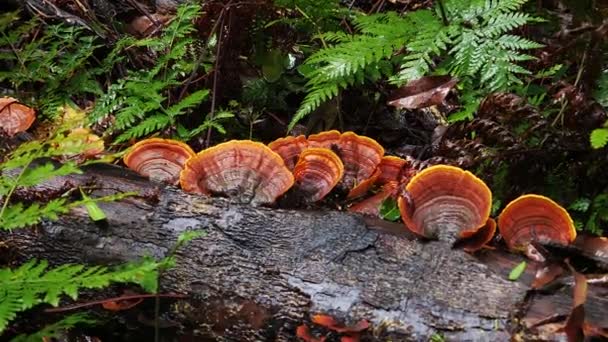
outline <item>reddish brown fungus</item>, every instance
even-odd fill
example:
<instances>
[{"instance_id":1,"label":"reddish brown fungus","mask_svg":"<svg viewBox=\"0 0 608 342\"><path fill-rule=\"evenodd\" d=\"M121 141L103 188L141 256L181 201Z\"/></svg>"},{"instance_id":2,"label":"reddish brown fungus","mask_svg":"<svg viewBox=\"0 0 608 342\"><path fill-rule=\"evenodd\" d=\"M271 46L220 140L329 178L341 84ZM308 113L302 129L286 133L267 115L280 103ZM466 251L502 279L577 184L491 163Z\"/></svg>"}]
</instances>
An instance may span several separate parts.
<instances>
[{"instance_id":1,"label":"reddish brown fungus","mask_svg":"<svg viewBox=\"0 0 608 342\"><path fill-rule=\"evenodd\" d=\"M279 155L263 144L247 140L233 140L201 151L194 157L188 160L180 177L180 182L183 189L188 192L207 195L218 194L230 197L244 203L250 203L256 205L273 203L277 198L288 190L294 184L294 177L285 165L283 160Z\"/></svg>"},{"instance_id":2,"label":"reddish brown fungus","mask_svg":"<svg viewBox=\"0 0 608 342\"><path fill-rule=\"evenodd\" d=\"M176 185L177 184L182 170L187 160L195 155L194 151L186 144L171 139L151 138L140 141L132 146L129 152L124 156L123 161L129 168L150 179Z\"/></svg>"},{"instance_id":3,"label":"reddish brown fungus","mask_svg":"<svg viewBox=\"0 0 608 342\"><path fill-rule=\"evenodd\" d=\"M348 198L358 197L370 189L373 184L380 174L377 170L377 168L384 154L384 149L379 143L368 137L358 135L352 132L345 132L341 134L337 130L333 130L309 136L308 140L311 147L321 147L328 148L337 153L344 165L344 176L338 185L340 188L349 192Z\"/></svg>"},{"instance_id":4,"label":"reddish brown fungus","mask_svg":"<svg viewBox=\"0 0 608 342\"><path fill-rule=\"evenodd\" d=\"M409 196L409 200L400 195L398 202L402 218L407 228L420 236L453 242L459 238L470 236L484 226L488 220L492 201L490 191L484 182L471 173L454 166L442 165L437 165L428 168L414 176L405 189Z\"/></svg>"},{"instance_id":5,"label":"reddish brown fungus","mask_svg":"<svg viewBox=\"0 0 608 342\"><path fill-rule=\"evenodd\" d=\"M303 151L293 171L294 178L298 188L304 193L306 198L312 202L318 201L322 199L333 189L343 176L344 172L344 167L342 162L338 156L330 150L325 148L310 148Z\"/></svg>"},{"instance_id":6,"label":"reddish brown fungus","mask_svg":"<svg viewBox=\"0 0 608 342\"><path fill-rule=\"evenodd\" d=\"M16 99L9 97L0 98L0 127L4 132L10 136L12 136L18 133L26 131L32 124L36 120L35 111L31 108L21 103Z\"/></svg>"},{"instance_id":7,"label":"reddish brown fungus","mask_svg":"<svg viewBox=\"0 0 608 342\"><path fill-rule=\"evenodd\" d=\"M531 244L532 241L541 242L548 242L566 245L571 243L576 237L576 232L574 224L569 214L565 209L549 198L542 196L529 194L521 196L508 204L499 216L498 221L498 226L500 233L508 247L512 250L525 251L532 258L542 261L542 257L536 255Z\"/></svg>"}]
</instances>

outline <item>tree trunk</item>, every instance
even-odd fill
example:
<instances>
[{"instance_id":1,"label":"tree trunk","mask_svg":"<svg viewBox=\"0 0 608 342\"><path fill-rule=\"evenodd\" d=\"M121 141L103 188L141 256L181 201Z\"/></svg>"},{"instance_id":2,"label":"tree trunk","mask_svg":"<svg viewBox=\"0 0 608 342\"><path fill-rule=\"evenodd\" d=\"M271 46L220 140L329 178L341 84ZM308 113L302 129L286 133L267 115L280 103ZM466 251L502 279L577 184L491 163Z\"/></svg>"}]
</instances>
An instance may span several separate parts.
<instances>
[{"instance_id":1,"label":"tree trunk","mask_svg":"<svg viewBox=\"0 0 608 342\"><path fill-rule=\"evenodd\" d=\"M549 295L528 296L528 284L535 267L530 268L520 281L512 282L505 280L511 266L520 261L519 257L494 251L485 251L478 258L436 242L422 243L403 232L402 225L378 222L369 224L358 215L333 211L293 211L234 204L226 200L186 194L177 189L148 182L121 168L100 165L87 169L84 175L58 178L36 188L37 193L52 194L77 185L95 185L97 195L120 191L136 191L141 195L118 202L100 204L109 219L104 227L91 222L84 208L75 210L57 222L45 223L38 229L25 229L0 235L4 242L29 257L44 258L55 264L62 263L114 264L148 255L161 258L171 249L180 233L190 229L204 229L207 236L196 239L177 252L177 266L162 275L161 291L189 294L188 305L180 305L179 317L202 336L224 341L294 341L296 328L303 323L311 327L310 314L323 313L349 324L365 319L372 325L364 339L393 340L425 340L436 331L451 340L508 340L512 334L545 317L560 313L567 314L571 308L571 290L567 288ZM586 309L588 321L607 327L608 305L591 292Z\"/></svg>"}]
</instances>

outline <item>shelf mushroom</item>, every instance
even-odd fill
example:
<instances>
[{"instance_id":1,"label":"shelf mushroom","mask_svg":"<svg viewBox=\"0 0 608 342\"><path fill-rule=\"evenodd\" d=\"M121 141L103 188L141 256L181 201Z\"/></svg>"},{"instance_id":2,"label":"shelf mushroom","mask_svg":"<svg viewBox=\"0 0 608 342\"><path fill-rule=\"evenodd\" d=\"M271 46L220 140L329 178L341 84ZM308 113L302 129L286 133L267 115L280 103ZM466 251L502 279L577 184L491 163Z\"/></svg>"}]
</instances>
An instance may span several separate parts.
<instances>
[{"instance_id":1,"label":"shelf mushroom","mask_svg":"<svg viewBox=\"0 0 608 342\"><path fill-rule=\"evenodd\" d=\"M308 148L301 153L298 161L293 170L296 185L299 191L303 192L304 198L311 202L315 202L321 200L333 189L343 176L344 172L344 165L338 156L330 150L325 148Z\"/></svg>"},{"instance_id":2,"label":"shelf mushroom","mask_svg":"<svg viewBox=\"0 0 608 342\"><path fill-rule=\"evenodd\" d=\"M397 199L402 219L408 229L423 237L442 240L451 243L461 238L468 238L485 226L489 218L492 200L492 196L490 190L484 182L471 173L454 166L442 165L436 165L422 171L412 178L405 188L405 193Z\"/></svg>"},{"instance_id":3,"label":"shelf mushroom","mask_svg":"<svg viewBox=\"0 0 608 342\"><path fill-rule=\"evenodd\" d=\"M18 133L26 131L32 124L36 118L34 109L31 108L19 102L17 99L9 97L0 98L0 128L4 130L8 136L13 136Z\"/></svg>"},{"instance_id":4,"label":"shelf mushroom","mask_svg":"<svg viewBox=\"0 0 608 342\"><path fill-rule=\"evenodd\" d=\"M194 151L186 144L181 142L169 139L153 138L149 138L141 141L132 146L129 152L124 156L123 160L125 164L129 168L144 176L156 181L166 182L170 184L177 185L179 180L180 174L187 160L195 155Z\"/></svg>"},{"instance_id":5,"label":"shelf mushroom","mask_svg":"<svg viewBox=\"0 0 608 342\"><path fill-rule=\"evenodd\" d=\"M281 157L264 144L247 140L232 140L204 150L188 160L180 176L180 183L183 190L192 193L210 195L216 194L227 196L242 203L250 203L254 205L271 204L281 195L285 193L294 183L294 178Z\"/></svg>"},{"instance_id":6,"label":"shelf mushroom","mask_svg":"<svg viewBox=\"0 0 608 342\"><path fill-rule=\"evenodd\" d=\"M519 251L524 251L529 258L539 261L544 261L544 257L535 249L531 242L535 241L540 243L549 242L556 244L569 245L576 237L576 231L573 221L567 211L558 204L549 198L543 196L531 194L527 194L519 197L508 204L501 213L498 218L498 225L499 231L510 250Z\"/></svg>"},{"instance_id":7,"label":"shelf mushroom","mask_svg":"<svg viewBox=\"0 0 608 342\"><path fill-rule=\"evenodd\" d=\"M349 191L347 198L351 199L364 194L374 183L380 174L377 168L384 154L384 149L378 142L368 137L358 135L353 132L347 132L341 133L335 130L333 130L309 136L308 141L311 147L321 147L328 148L335 152L341 159L344 165L344 176L338 186L344 190Z\"/></svg>"},{"instance_id":8,"label":"shelf mushroom","mask_svg":"<svg viewBox=\"0 0 608 342\"><path fill-rule=\"evenodd\" d=\"M268 147L275 152L279 154L285 163L286 167L290 170L293 170L295 166L302 151L309 147L309 143L304 135L299 136L291 136L280 138L268 144Z\"/></svg>"}]
</instances>

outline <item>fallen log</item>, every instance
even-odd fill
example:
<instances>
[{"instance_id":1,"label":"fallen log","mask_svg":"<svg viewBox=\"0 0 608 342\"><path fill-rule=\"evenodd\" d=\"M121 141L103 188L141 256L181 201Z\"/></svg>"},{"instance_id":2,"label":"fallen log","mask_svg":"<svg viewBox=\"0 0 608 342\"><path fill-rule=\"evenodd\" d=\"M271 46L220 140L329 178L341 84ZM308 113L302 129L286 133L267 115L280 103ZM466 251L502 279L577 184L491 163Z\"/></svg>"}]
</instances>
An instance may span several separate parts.
<instances>
[{"instance_id":1,"label":"fallen log","mask_svg":"<svg viewBox=\"0 0 608 342\"><path fill-rule=\"evenodd\" d=\"M174 188L152 183L133 175L130 171L109 165L98 165L87 168L85 174L59 178L35 188L35 192L49 195L79 185L95 186L97 195L135 190L140 195L117 202L100 204L108 218L106 226L92 223L84 209L78 209L56 222L46 222L36 229L26 229L0 233L0 240L28 257L43 258L55 264L64 263L113 264L137 259L145 255L162 258L171 249L180 233L192 229L204 229L207 236L196 239L177 252L177 266L162 275L160 291L189 294L188 305L181 305L175 315L198 336L221 341L294 341L297 326L310 325L311 314L320 313L330 315L349 325L365 319L372 325L363 340L427 340L433 333L441 333L447 340L506 341L515 333L538 337L530 327L542 319L560 312L567 315L571 309L571 290L566 288L551 294L530 296L529 285L534 270L532 266L520 282L506 281L508 269L520 261L520 257L494 251L484 252L479 258L436 242L423 243L403 232L401 225L379 222L366 223L360 216L337 211L293 211L236 204L224 199L190 195ZM588 322L607 327L608 307L605 299L591 292L586 309ZM32 197L31 192L16 195Z\"/></svg>"}]
</instances>

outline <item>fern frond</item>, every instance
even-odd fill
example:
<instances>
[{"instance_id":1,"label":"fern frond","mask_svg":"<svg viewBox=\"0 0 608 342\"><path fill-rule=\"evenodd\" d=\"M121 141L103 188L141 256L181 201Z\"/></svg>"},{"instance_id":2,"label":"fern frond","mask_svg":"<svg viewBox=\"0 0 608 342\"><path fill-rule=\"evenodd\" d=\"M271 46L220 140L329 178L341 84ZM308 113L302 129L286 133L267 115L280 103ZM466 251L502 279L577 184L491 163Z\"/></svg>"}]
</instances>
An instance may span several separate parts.
<instances>
[{"instance_id":1,"label":"fern frond","mask_svg":"<svg viewBox=\"0 0 608 342\"><path fill-rule=\"evenodd\" d=\"M57 306L62 295L67 295L73 299L77 298L79 290L83 288L95 289L105 287L114 282L128 282L137 284L152 292L156 291L155 281L150 281L156 279L159 263L151 260L144 260L139 263L133 263L117 269L110 269L98 266L86 268L81 265L68 264L47 270L48 265L46 261L32 260L15 269L4 268L0 269L0 288L3 296L0 301L0 331L4 330L10 320L14 319L17 313L28 309L40 303L46 303Z\"/></svg>"},{"instance_id":2,"label":"fern frond","mask_svg":"<svg viewBox=\"0 0 608 342\"><path fill-rule=\"evenodd\" d=\"M488 22L484 26L480 33L489 38L497 37L516 28L520 27L526 24L531 20L532 16L525 13L515 12L513 13L501 13L495 16L489 18Z\"/></svg>"},{"instance_id":3,"label":"fern frond","mask_svg":"<svg viewBox=\"0 0 608 342\"><path fill-rule=\"evenodd\" d=\"M165 112L169 117L174 117L185 114L185 110L199 105L207 98L209 94L209 90L203 89L195 92L182 99L181 101L168 108Z\"/></svg>"},{"instance_id":4,"label":"fern frond","mask_svg":"<svg viewBox=\"0 0 608 342\"><path fill-rule=\"evenodd\" d=\"M597 84L593 92L593 96L598 103L605 107L608 107L608 70L604 70L599 77L597 81Z\"/></svg>"},{"instance_id":5,"label":"fern frond","mask_svg":"<svg viewBox=\"0 0 608 342\"><path fill-rule=\"evenodd\" d=\"M128 129L117 137L115 140L118 143L124 142L130 139L139 138L147 135L153 132L158 131L165 128L171 124L171 120L169 116L162 114L156 114L146 119L134 126Z\"/></svg>"}]
</instances>

